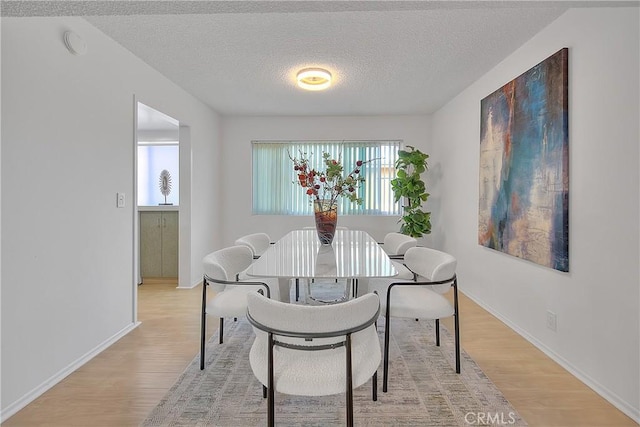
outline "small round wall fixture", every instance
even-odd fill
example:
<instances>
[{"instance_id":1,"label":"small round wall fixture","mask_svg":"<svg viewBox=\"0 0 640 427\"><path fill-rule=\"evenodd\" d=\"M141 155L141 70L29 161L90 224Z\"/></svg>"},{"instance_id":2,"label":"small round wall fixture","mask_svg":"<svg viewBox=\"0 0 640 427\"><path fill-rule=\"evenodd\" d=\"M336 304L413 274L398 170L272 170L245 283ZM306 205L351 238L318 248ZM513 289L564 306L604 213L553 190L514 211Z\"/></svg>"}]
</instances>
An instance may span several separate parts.
<instances>
[{"instance_id":1,"label":"small round wall fixture","mask_svg":"<svg viewBox=\"0 0 640 427\"><path fill-rule=\"evenodd\" d=\"M66 31L64 34L64 41L65 45L69 51L71 53L75 55L84 55L87 51L87 44L79 35L72 31Z\"/></svg>"},{"instance_id":2,"label":"small round wall fixture","mask_svg":"<svg viewBox=\"0 0 640 427\"><path fill-rule=\"evenodd\" d=\"M331 84L332 76L329 71L321 68L306 68L301 70L297 74L297 80L298 86L306 90L310 90L315 91L327 89Z\"/></svg>"}]
</instances>

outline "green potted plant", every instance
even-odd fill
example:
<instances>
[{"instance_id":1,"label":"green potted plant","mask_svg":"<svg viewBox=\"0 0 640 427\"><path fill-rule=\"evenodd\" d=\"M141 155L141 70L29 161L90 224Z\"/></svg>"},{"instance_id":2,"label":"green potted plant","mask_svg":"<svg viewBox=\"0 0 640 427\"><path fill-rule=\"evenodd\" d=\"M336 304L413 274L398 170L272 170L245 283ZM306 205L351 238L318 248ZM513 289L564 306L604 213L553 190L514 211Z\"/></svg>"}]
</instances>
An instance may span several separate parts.
<instances>
[{"instance_id":1,"label":"green potted plant","mask_svg":"<svg viewBox=\"0 0 640 427\"><path fill-rule=\"evenodd\" d=\"M431 234L430 212L422 211L422 203L426 202L429 196L424 182L421 178L421 174L428 169L427 160L430 156L411 146L407 146L407 150L398 150L398 159L395 164L396 170L396 177L391 182L392 188L396 202L402 200L403 214L399 222L402 222L400 232L415 238L421 237L425 234Z\"/></svg>"}]
</instances>

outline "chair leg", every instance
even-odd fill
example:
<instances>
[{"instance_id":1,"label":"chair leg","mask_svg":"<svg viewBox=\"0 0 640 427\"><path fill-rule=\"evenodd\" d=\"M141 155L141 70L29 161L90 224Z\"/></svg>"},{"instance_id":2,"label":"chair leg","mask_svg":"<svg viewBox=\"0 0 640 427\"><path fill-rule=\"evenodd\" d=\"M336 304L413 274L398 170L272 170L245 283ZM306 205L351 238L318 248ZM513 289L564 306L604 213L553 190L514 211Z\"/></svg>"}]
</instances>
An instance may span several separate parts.
<instances>
[{"instance_id":1,"label":"chair leg","mask_svg":"<svg viewBox=\"0 0 640 427\"><path fill-rule=\"evenodd\" d=\"M267 387L263 385L262 387L263 389L263 398L267 398Z\"/></svg>"},{"instance_id":2,"label":"chair leg","mask_svg":"<svg viewBox=\"0 0 640 427\"><path fill-rule=\"evenodd\" d=\"M351 346L351 334L346 334L346 347L345 351L346 353L346 416L347 418L346 423L348 427L353 427L354 423L353 412L353 390L352 369Z\"/></svg>"},{"instance_id":3,"label":"chair leg","mask_svg":"<svg viewBox=\"0 0 640 427\"><path fill-rule=\"evenodd\" d=\"M372 377L372 399L373 401L377 401L377 371L374 373Z\"/></svg>"},{"instance_id":4,"label":"chair leg","mask_svg":"<svg viewBox=\"0 0 640 427\"><path fill-rule=\"evenodd\" d=\"M206 318L203 318L201 328L201 339L200 360L200 370L204 370L205 350L205 343L206 327L205 322L206 324Z\"/></svg>"},{"instance_id":5,"label":"chair leg","mask_svg":"<svg viewBox=\"0 0 640 427\"><path fill-rule=\"evenodd\" d=\"M387 309L385 320L385 326L384 349L383 374L383 392L385 393L387 392L388 378L389 353L390 329L390 317Z\"/></svg>"},{"instance_id":6,"label":"chair leg","mask_svg":"<svg viewBox=\"0 0 640 427\"><path fill-rule=\"evenodd\" d=\"M456 373L460 374L461 370L460 359L460 342L459 331L458 316L456 315L454 319L455 325L454 324L455 344L455 349L456 355L455 353L456 361Z\"/></svg>"},{"instance_id":7,"label":"chair leg","mask_svg":"<svg viewBox=\"0 0 640 427\"><path fill-rule=\"evenodd\" d=\"M295 298L297 302L299 299L299 278L296 278L295 281Z\"/></svg>"},{"instance_id":8,"label":"chair leg","mask_svg":"<svg viewBox=\"0 0 640 427\"><path fill-rule=\"evenodd\" d=\"M206 288L207 284L206 279L204 279L202 284L203 288L202 300L201 317L201 339L200 360L200 370L204 370L205 350L206 323Z\"/></svg>"},{"instance_id":9,"label":"chair leg","mask_svg":"<svg viewBox=\"0 0 640 427\"><path fill-rule=\"evenodd\" d=\"M439 319L435 319L435 326L436 342L436 346L440 346L440 332Z\"/></svg>"},{"instance_id":10,"label":"chair leg","mask_svg":"<svg viewBox=\"0 0 640 427\"><path fill-rule=\"evenodd\" d=\"M222 344L223 342L223 336L224 322L224 318L221 317L219 320L219 344Z\"/></svg>"},{"instance_id":11,"label":"chair leg","mask_svg":"<svg viewBox=\"0 0 640 427\"><path fill-rule=\"evenodd\" d=\"M268 377L267 381L268 397L268 427L275 427L275 399L274 386L275 388L274 379L274 366L273 353L274 341L273 334L269 332L268 339Z\"/></svg>"},{"instance_id":12,"label":"chair leg","mask_svg":"<svg viewBox=\"0 0 640 427\"><path fill-rule=\"evenodd\" d=\"M457 289L457 278L453 281L454 295L454 326L455 340L456 362L456 373L460 373L461 369L460 364L460 342L459 319L458 294Z\"/></svg>"}]
</instances>

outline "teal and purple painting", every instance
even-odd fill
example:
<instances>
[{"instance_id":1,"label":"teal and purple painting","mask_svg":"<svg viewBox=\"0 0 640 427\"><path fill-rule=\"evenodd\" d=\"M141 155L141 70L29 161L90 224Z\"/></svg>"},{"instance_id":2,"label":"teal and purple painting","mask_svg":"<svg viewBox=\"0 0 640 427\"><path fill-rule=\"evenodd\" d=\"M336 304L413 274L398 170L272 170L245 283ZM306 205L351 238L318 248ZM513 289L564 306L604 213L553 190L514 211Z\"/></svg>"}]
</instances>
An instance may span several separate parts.
<instances>
[{"instance_id":1,"label":"teal and purple painting","mask_svg":"<svg viewBox=\"0 0 640 427\"><path fill-rule=\"evenodd\" d=\"M568 161L568 48L559 51L481 100L479 217L478 240L481 245L564 272L569 271L568 232L568 198L569 186Z\"/></svg>"}]
</instances>

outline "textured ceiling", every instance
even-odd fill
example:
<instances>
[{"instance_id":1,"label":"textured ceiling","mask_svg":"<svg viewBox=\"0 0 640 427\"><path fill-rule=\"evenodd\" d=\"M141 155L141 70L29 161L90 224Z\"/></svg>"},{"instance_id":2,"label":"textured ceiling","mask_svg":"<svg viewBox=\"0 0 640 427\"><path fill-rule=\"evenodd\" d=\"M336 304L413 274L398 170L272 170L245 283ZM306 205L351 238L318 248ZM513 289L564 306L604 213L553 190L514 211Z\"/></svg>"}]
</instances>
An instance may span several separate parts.
<instances>
[{"instance_id":1,"label":"textured ceiling","mask_svg":"<svg viewBox=\"0 0 640 427\"><path fill-rule=\"evenodd\" d=\"M372 115L427 114L434 111L488 71L566 10L567 6L595 6L599 2L349 1L111 1L2 1L2 16L81 16L171 80L224 115ZM324 92L306 92L295 87L295 71L308 66L323 66L335 75L335 84ZM532 65L545 58L532 58Z\"/></svg>"}]
</instances>

